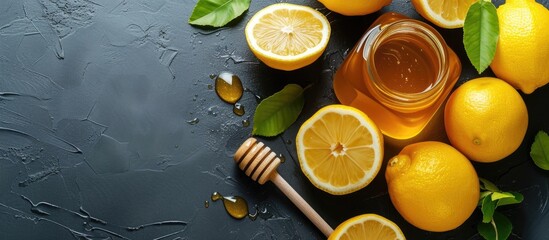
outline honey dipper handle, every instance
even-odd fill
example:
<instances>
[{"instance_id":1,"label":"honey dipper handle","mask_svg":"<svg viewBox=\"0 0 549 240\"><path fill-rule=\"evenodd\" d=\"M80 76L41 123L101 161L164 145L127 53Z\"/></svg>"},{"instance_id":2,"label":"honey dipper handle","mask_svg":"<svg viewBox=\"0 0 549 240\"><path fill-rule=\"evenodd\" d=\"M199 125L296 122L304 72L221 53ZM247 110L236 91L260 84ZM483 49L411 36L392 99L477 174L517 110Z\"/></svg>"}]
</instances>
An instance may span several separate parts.
<instances>
[{"instance_id":1,"label":"honey dipper handle","mask_svg":"<svg viewBox=\"0 0 549 240\"><path fill-rule=\"evenodd\" d=\"M322 218L294 189L275 171L272 175L270 180L299 208L309 219L326 237L329 237L333 230Z\"/></svg>"}]
</instances>

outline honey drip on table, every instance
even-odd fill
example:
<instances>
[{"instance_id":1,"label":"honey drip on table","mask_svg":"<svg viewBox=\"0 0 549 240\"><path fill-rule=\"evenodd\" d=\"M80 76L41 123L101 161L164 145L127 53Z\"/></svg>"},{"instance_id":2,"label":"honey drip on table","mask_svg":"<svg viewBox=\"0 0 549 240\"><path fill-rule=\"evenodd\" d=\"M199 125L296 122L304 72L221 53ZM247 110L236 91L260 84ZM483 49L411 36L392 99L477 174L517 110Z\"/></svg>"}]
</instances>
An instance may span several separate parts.
<instances>
[{"instance_id":1,"label":"honey drip on table","mask_svg":"<svg viewBox=\"0 0 549 240\"><path fill-rule=\"evenodd\" d=\"M244 127L248 127L250 125L250 121L248 119L244 119L243 121L242 119L242 126Z\"/></svg>"},{"instance_id":2,"label":"honey drip on table","mask_svg":"<svg viewBox=\"0 0 549 240\"><path fill-rule=\"evenodd\" d=\"M211 200L215 202L215 201L222 200L224 207L228 214L234 218L238 219L242 219L248 216L253 220L256 218L257 214L250 214L248 209L248 205L247 201L243 198L239 196L224 196L217 192L213 192L211 196Z\"/></svg>"},{"instance_id":3,"label":"honey drip on table","mask_svg":"<svg viewBox=\"0 0 549 240\"><path fill-rule=\"evenodd\" d=\"M224 71L215 77L215 91L219 98L228 103L233 104L233 113L238 116L244 116L245 112L244 106L236 102L242 97L244 90L241 80L238 76L230 72Z\"/></svg>"},{"instance_id":4,"label":"honey drip on table","mask_svg":"<svg viewBox=\"0 0 549 240\"><path fill-rule=\"evenodd\" d=\"M240 78L236 75L230 72L222 72L215 78L215 90L218 96L224 101L231 104L235 104L242 96L244 90Z\"/></svg>"},{"instance_id":5,"label":"honey drip on table","mask_svg":"<svg viewBox=\"0 0 549 240\"><path fill-rule=\"evenodd\" d=\"M243 116L245 113L245 111L244 106L239 103L235 103L233 107L233 113L239 116Z\"/></svg>"}]
</instances>

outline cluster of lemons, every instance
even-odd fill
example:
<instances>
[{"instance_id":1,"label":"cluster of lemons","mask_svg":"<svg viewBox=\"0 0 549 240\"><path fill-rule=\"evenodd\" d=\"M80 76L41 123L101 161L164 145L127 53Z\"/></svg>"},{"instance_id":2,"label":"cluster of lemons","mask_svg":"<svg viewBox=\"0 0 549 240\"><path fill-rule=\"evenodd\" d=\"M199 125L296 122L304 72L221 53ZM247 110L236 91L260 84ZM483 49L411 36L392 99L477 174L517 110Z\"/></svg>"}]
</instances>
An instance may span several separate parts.
<instances>
[{"instance_id":1,"label":"cluster of lemons","mask_svg":"<svg viewBox=\"0 0 549 240\"><path fill-rule=\"evenodd\" d=\"M481 162L494 162L507 157L519 147L525 135L528 124L528 115L525 103L516 88L527 94L549 82L549 68L545 66L549 57L548 31L542 28L549 26L549 10L532 0L508 0L497 9L500 27L500 35L495 57L491 67L497 78L477 78L464 83L451 94L444 109L446 133L452 145L439 142L419 142L404 147L400 153L388 161L385 175L391 200L394 206L405 219L416 227L430 231L449 231L461 225L472 213L477 205L479 197L479 184L478 177L470 160ZM316 187L332 194L339 195L351 193L363 188L375 178L382 165L384 148L383 136L372 120L361 111L351 107L340 105L330 105L321 109L302 125L296 137L296 147L302 171ZM272 68L289 71L301 68L314 62L321 56L327 45L330 37L330 23L323 14L310 7L278 2L257 12L249 21L245 30L246 39L251 50L261 61ZM371 236L376 236L380 239L405 239L401 230L390 220L376 214L365 214L345 221L335 231L329 239L367 239ZM410 0L418 13L431 22L443 28L461 28L468 9L475 0L440 1L436 0ZM318 0L329 10L348 16L363 15L374 12L391 3L391 0Z\"/></svg>"},{"instance_id":2,"label":"cluster of lemons","mask_svg":"<svg viewBox=\"0 0 549 240\"><path fill-rule=\"evenodd\" d=\"M309 7L292 4L282 3L269 6L257 12L249 21L246 27L245 33L248 44L252 52L265 64L276 69L291 71L311 64L321 56L328 43L331 31L329 22L323 14ZM497 77L504 80L525 93L530 93L549 82L549 69L545 66L549 58L549 44L544 43L549 37L549 33L544 27L549 26L549 10L533 0L507 0L505 4L501 5L497 10L499 21L500 33L496 53L492 63L491 68ZM478 0L457 0L449 1L427 0L410 0L418 13L431 22L443 28L462 28L469 6ZM391 0L318 0L328 8L335 12L349 16L364 15L374 12L391 3Z\"/></svg>"}]
</instances>

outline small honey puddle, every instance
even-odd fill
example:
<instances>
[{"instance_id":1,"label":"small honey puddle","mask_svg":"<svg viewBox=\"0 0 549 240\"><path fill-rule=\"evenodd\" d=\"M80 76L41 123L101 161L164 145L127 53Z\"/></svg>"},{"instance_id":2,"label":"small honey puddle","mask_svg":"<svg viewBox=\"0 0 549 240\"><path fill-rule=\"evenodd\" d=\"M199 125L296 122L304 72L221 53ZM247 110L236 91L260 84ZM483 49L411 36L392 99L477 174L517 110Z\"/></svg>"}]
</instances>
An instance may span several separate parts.
<instances>
[{"instance_id":1,"label":"small honey puddle","mask_svg":"<svg viewBox=\"0 0 549 240\"><path fill-rule=\"evenodd\" d=\"M242 83L239 77L233 73L227 72L221 72L215 80L215 90L218 96L223 100L231 104L235 104L241 97L243 93L243 88Z\"/></svg>"},{"instance_id":2,"label":"small honey puddle","mask_svg":"<svg viewBox=\"0 0 549 240\"><path fill-rule=\"evenodd\" d=\"M235 103L233 106L233 113L238 116L242 116L246 113L245 112L244 106L243 106L239 103Z\"/></svg>"},{"instance_id":3,"label":"small honey puddle","mask_svg":"<svg viewBox=\"0 0 549 240\"><path fill-rule=\"evenodd\" d=\"M244 106L237 102L239 101L243 94L244 90L242 83L239 77L233 73L224 71L219 74L215 77L215 91L219 98L228 103L233 105L233 113L238 116L244 116L245 112Z\"/></svg>"},{"instance_id":4,"label":"small honey puddle","mask_svg":"<svg viewBox=\"0 0 549 240\"><path fill-rule=\"evenodd\" d=\"M225 209L229 215L236 219L242 219L248 216L253 220L257 217L257 213L253 214L249 213L247 201L243 198L239 196L224 196L217 192L213 192L210 199L214 202L220 200L222 200Z\"/></svg>"}]
</instances>

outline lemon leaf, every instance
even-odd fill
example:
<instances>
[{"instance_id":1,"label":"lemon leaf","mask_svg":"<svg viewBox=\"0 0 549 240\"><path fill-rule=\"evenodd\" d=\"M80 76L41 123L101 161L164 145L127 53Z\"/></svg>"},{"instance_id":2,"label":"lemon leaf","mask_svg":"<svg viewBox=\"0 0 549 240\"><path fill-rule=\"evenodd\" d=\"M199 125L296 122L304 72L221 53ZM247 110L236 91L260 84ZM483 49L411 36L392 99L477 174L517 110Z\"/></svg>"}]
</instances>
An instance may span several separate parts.
<instances>
[{"instance_id":1,"label":"lemon leaf","mask_svg":"<svg viewBox=\"0 0 549 240\"><path fill-rule=\"evenodd\" d=\"M495 201L506 198L512 198L516 197L512 194L507 192L494 192L491 196L491 200L494 201Z\"/></svg>"},{"instance_id":2,"label":"lemon leaf","mask_svg":"<svg viewBox=\"0 0 549 240\"><path fill-rule=\"evenodd\" d=\"M506 192L506 194L510 194L514 196L512 197L510 197L499 199L496 207L501 206L515 204L521 203L523 201L524 197L523 195L517 192Z\"/></svg>"},{"instance_id":3,"label":"lemon leaf","mask_svg":"<svg viewBox=\"0 0 549 240\"><path fill-rule=\"evenodd\" d=\"M498 187L493 183L488 180L483 178L479 178L480 182L480 188L483 190L487 190L493 192L498 192L500 191Z\"/></svg>"},{"instance_id":4,"label":"lemon leaf","mask_svg":"<svg viewBox=\"0 0 549 240\"><path fill-rule=\"evenodd\" d=\"M485 69L489 66L493 59L496 51L496 48L499 35L499 23L496 8L491 2L480 0L470 6L464 21L463 32L463 41L466 52L469 59L480 75Z\"/></svg>"},{"instance_id":5,"label":"lemon leaf","mask_svg":"<svg viewBox=\"0 0 549 240\"><path fill-rule=\"evenodd\" d=\"M503 240L508 239L511 233L512 229L512 224L510 220L504 215L495 211L494 215L493 220L488 223L480 223L477 227L478 232L484 239L489 240Z\"/></svg>"},{"instance_id":6,"label":"lemon leaf","mask_svg":"<svg viewBox=\"0 0 549 240\"><path fill-rule=\"evenodd\" d=\"M303 93L304 89L300 86L296 84L288 84L280 91L265 99L258 104L253 119L253 127L252 134L269 137L278 135L287 129L297 119L303 108L305 101Z\"/></svg>"},{"instance_id":7,"label":"lemon leaf","mask_svg":"<svg viewBox=\"0 0 549 240\"><path fill-rule=\"evenodd\" d=\"M479 204L481 204L481 203L485 197L491 196L490 195L494 192L490 191L482 191L480 194L479 200Z\"/></svg>"},{"instance_id":8,"label":"lemon leaf","mask_svg":"<svg viewBox=\"0 0 549 240\"><path fill-rule=\"evenodd\" d=\"M531 147L530 155L536 165L542 169L547 170L549 170L549 137L547 133L543 131L540 131L536 134L534 142Z\"/></svg>"},{"instance_id":9,"label":"lemon leaf","mask_svg":"<svg viewBox=\"0 0 549 240\"><path fill-rule=\"evenodd\" d=\"M491 220L492 222L494 212L496 208L496 205L497 203L491 200L492 199L487 197L483 199L481 206L481 211L483 215L482 223L489 223Z\"/></svg>"},{"instance_id":10,"label":"lemon leaf","mask_svg":"<svg viewBox=\"0 0 549 240\"><path fill-rule=\"evenodd\" d=\"M221 27L243 14L249 7L251 0L199 0L196 4L190 17L188 23L193 25L204 26Z\"/></svg>"},{"instance_id":11,"label":"lemon leaf","mask_svg":"<svg viewBox=\"0 0 549 240\"><path fill-rule=\"evenodd\" d=\"M512 222L503 215L495 211L497 207L506 205L515 204L522 202L524 198L523 195L517 192L504 192L499 190L496 185L483 178L479 178L481 182L481 193L479 203L480 208L483 215L482 217L482 221L477 227L478 232L484 239L491 240L503 240L508 238L512 229Z\"/></svg>"}]
</instances>

